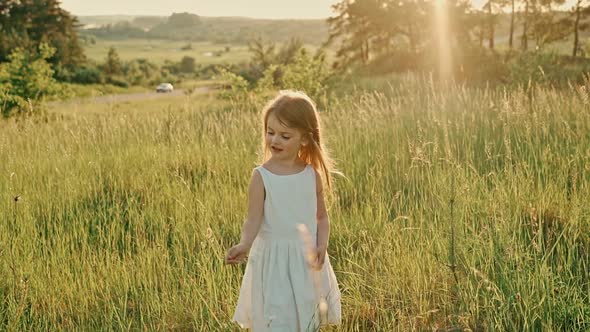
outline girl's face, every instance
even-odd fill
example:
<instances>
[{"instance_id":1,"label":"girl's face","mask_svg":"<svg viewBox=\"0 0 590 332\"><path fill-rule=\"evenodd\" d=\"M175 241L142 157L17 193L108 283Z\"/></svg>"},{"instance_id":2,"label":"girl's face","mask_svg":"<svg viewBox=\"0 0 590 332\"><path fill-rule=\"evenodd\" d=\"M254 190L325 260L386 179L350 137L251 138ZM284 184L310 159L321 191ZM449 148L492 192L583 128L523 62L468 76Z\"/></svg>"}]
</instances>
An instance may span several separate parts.
<instances>
[{"instance_id":1,"label":"girl's face","mask_svg":"<svg viewBox=\"0 0 590 332\"><path fill-rule=\"evenodd\" d=\"M296 129L287 127L282 124L275 115L271 113L268 117L267 122L267 130L265 136L265 142L267 147L271 152L272 158L289 161L296 159L303 144L307 143L303 138L300 131Z\"/></svg>"}]
</instances>

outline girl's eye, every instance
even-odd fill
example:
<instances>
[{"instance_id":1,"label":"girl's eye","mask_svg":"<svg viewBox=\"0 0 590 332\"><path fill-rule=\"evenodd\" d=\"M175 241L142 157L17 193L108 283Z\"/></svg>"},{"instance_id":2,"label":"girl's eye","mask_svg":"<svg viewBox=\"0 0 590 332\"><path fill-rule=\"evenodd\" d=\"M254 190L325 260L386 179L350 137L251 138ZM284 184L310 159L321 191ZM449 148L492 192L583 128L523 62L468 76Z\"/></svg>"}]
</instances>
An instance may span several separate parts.
<instances>
[{"instance_id":1,"label":"girl's eye","mask_svg":"<svg viewBox=\"0 0 590 332\"><path fill-rule=\"evenodd\" d=\"M275 133L269 132L266 133L269 135L273 135Z\"/></svg>"},{"instance_id":2,"label":"girl's eye","mask_svg":"<svg viewBox=\"0 0 590 332\"><path fill-rule=\"evenodd\" d=\"M291 138L290 137L284 136L282 136L282 138L287 140Z\"/></svg>"}]
</instances>

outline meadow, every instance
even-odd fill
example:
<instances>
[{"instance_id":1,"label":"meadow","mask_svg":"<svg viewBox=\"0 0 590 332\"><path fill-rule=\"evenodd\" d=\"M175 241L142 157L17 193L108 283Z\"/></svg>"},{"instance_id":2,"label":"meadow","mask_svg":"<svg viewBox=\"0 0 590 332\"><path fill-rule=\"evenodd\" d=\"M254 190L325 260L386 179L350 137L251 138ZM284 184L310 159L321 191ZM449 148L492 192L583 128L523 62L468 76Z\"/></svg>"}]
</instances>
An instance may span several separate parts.
<instances>
[{"instance_id":1,"label":"meadow","mask_svg":"<svg viewBox=\"0 0 590 332\"><path fill-rule=\"evenodd\" d=\"M114 47L122 61L129 61L142 58L159 65L163 64L168 60L174 62L179 62L185 56L193 57L197 64L205 65L218 64L230 64L242 62L246 62L250 59L251 55L248 51L247 45L231 44L218 44L210 42L197 42L165 40L135 39L112 40L102 39L96 39L95 44L87 43L84 44L84 52L88 58L100 63L104 62L107 56L110 47ZM193 49L182 49L190 44Z\"/></svg>"},{"instance_id":2,"label":"meadow","mask_svg":"<svg viewBox=\"0 0 590 332\"><path fill-rule=\"evenodd\" d=\"M209 42L199 42L164 40L136 39L110 40L106 39L96 39L95 44L87 43L83 45L86 56L90 59L99 63L104 62L111 47L115 48L119 56L122 61L129 61L137 59L146 59L158 65L162 65L167 61L179 63L185 55L195 59L196 64L204 66L209 65L227 65L250 62L252 54L248 49L248 46L244 44L228 43L221 44ZM318 49L318 45L306 44L303 46L312 53ZM331 49L326 49L329 59L333 59L335 51ZM192 49L182 49L190 45ZM276 43L278 49L282 44Z\"/></svg>"},{"instance_id":3,"label":"meadow","mask_svg":"<svg viewBox=\"0 0 590 332\"><path fill-rule=\"evenodd\" d=\"M329 199L331 238L328 251L342 291L342 325L324 331L436 331L461 330L484 331L561 331L590 329L590 206L590 103L587 85L563 90L531 86L527 88L468 88L451 84L440 86L426 79L404 77L368 90L355 89L322 102L321 113L328 145L345 177L336 177L334 193ZM239 331L231 321L244 267L223 265L224 251L239 239L241 224L246 215L248 179L259 158L261 97L240 102L220 101L210 94L156 100L54 107L41 116L0 121L0 297L0 330L166 330Z\"/></svg>"}]
</instances>

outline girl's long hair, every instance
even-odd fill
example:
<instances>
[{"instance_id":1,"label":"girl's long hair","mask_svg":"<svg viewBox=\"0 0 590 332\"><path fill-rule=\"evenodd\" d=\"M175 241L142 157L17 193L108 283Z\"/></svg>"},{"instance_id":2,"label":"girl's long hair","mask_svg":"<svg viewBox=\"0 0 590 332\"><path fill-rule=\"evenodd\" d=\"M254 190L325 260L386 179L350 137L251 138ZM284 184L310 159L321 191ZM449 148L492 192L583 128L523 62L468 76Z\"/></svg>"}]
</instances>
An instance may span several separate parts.
<instances>
[{"instance_id":1,"label":"girl's long hair","mask_svg":"<svg viewBox=\"0 0 590 332\"><path fill-rule=\"evenodd\" d=\"M268 118L270 114L274 114L279 121L287 127L299 130L304 137L307 138L308 144L302 147L299 152L300 159L309 164L320 173L330 192L332 189L332 173L340 174L334 168L334 163L330 157L329 153L326 149L321 133L320 119L314 102L303 92L288 90L281 90L279 94L266 105L262 113L263 126L264 130L262 143L263 147L263 162L269 159L270 152L265 142L264 137L266 135Z\"/></svg>"}]
</instances>

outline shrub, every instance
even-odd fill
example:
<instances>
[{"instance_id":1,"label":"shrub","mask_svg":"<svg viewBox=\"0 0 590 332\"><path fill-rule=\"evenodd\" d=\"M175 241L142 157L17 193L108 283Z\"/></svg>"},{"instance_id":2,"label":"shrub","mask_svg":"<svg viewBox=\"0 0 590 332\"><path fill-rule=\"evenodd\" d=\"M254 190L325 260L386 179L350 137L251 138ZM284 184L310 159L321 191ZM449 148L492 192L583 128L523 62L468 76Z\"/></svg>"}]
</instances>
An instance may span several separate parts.
<instances>
[{"instance_id":1,"label":"shrub","mask_svg":"<svg viewBox=\"0 0 590 332\"><path fill-rule=\"evenodd\" d=\"M59 87L56 80L53 77L54 72L47 61L54 53L56 50L44 43L39 46L39 50L38 54L28 54L22 49L18 48L12 52L7 63L0 65L0 105L1 111L4 117L10 116L14 110L20 113L30 113L36 110L39 105L40 100L47 96L52 96L59 93Z\"/></svg>"},{"instance_id":2,"label":"shrub","mask_svg":"<svg viewBox=\"0 0 590 332\"><path fill-rule=\"evenodd\" d=\"M130 84L123 78L118 76L108 77L107 83L120 87L125 88L129 87Z\"/></svg>"},{"instance_id":3,"label":"shrub","mask_svg":"<svg viewBox=\"0 0 590 332\"><path fill-rule=\"evenodd\" d=\"M246 98L248 93L248 83L243 77L233 73L224 68L220 67L218 69L219 74L215 78L223 82L222 89L218 95L223 99L236 99L240 100Z\"/></svg>"},{"instance_id":4,"label":"shrub","mask_svg":"<svg viewBox=\"0 0 590 332\"><path fill-rule=\"evenodd\" d=\"M300 90L309 95L312 99L316 100L323 96L327 91L327 87L326 83L330 75L329 69L327 67L325 59L325 54L320 53L313 57L309 56L304 48L299 53L295 58L294 62L283 67L281 82L281 88Z\"/></svg>"},{"instance_id":5,"label":"shrub","mask_svg":"<svg viewBox=\"0 0 590 332\"><path fill-rule=\"evenodd\" d=\"M181 72L188 73L194 73L195 71L196 65L195 60L193 57L185 56L181 59L181 61L179 65L179 69Z\"/></svg>"},{"instance_id":6,"label":"shrub","mask_svg":"<svg viewBox=\"0 0 590 332\"><path fill-rule=\"evenodd\" d=\"M510 62L510 71L509 80L515 84L527 84L527 82L532 81L538 84L549 84L557 86L566 86L571 82L583 83L586 75L590 72L590 62L586 59L579 59L567 56L558 55L554 53L528 52L517 54Z\"/></svg>"},{"instance_id":7,"label":"shrub","mask_svg":"<svg viewBox=\"0 0 590 332\"><path fill-rule=\"evenodd\" d=\"M99 84L104 83L104 78L101 71L97 67L93 66L84 66L75 70L72 75L72 80L74 83L85 84Z\"/></svg>"}]
</instances>

